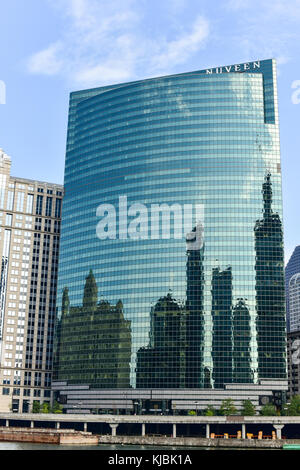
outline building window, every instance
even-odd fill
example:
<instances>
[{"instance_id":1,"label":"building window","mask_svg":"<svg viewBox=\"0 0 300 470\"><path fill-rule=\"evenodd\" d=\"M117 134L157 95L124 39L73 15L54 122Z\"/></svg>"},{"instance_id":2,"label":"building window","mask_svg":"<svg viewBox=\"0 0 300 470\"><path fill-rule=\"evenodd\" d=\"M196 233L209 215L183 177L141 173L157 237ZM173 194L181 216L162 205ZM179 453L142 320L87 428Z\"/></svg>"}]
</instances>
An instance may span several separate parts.
<instances>
[{"instance_id":1,"label":"building window","mask_svg":"<svg viewBox=\"0 0 300 470\"><path fill-rule=\"evenodd\" d=\"M52 197L47 197L46 204L46 210L45 214L47 217L51 217L52 213L52 199L53 201Z\"/></svg>"},{"instance_id":2,"label":"building window","mask_svg":"<svg viewBox=\"0 0 300 470\"><path fill-rule=\"evenodd\" d=\"M33 210L33 203L34 195L32 194L28 194L27 197L27 201L26 212L30 214L32 214Z\"/></svg>"},{"instance_id":3,"label":"building window","mask_svg":"<svg viewBox=\"0 0 300 470\"><path fill-rule=\"evenodd\" d=\"M37 196L36 209L36 215L42 215L43 198L44 197L39 195Z\"/></svg>"},{"instance_id":4,"label":"building window","mask_svg":"<svg viewBox=\"0 0 300 470\"><path fill-rule=\"evenodd\" d=\"M41 373L35 373L35 377L34 384L36 386L41 386Z\"/></svg>"},{"instance_id":5,"label":"building window","mask_svg":"<svg viewBox=\"0 0 300 470\"><path fill-rule=\"evenodd\" d=\"M6 209L10 211L14 210L13 209L14 197L14 192L12 191L8 191L7 196L7 202Z\"/></svg>"},{"instance_id":6,"label":"building window","mask_svg":"<svg viewBox=\"0 0 300 470\"><path fill-rule=\"evenodd\" d=\"M25 194L22 192L18 192L17 194L17 198L16 211L21 212L23 212L24 204L24 200Z\"/></svg>"},{"instance_id":7,"label":"building window","mask_svg":"<svg viewBox=\"0 0 300 470\"><path fill-rule=\"evenodd\" d=\"M31 386L31 372L25 372L24 379L24 385Z\"/></svg>"},{"instance_id":8,"label":"building window","mask_svg":"<svg viewBox=\"0 0 300 470\"><path fill-rule=\"evenodd\" d=\"M56 199L55 216L57 218L61 218L61 214L62 200L60 199Z\"/></svg>"},{"instance_id":9,"label":"building window","mask_svg":"<svg viewBox=\"0 0 300 470\"><path fill-rule=\"evenodd\" d=\"M12 222L13 218L12 214L6 214L6 225L8 226L12 226Z\"/></svg>"},{"instance_id":10,"label":"building window","mask_svg":"<svg viewBox=\"0 0 300 470\"><path fill-rule=\"evenodd\" d=\"M45 219L45 223L44 228L46 232L51 232L51 219Z\"/></svg>"},{"instance_id":11,"label":"building window","mask_svg":"<svg viewBox=\"0 0 300 470\"><path fill-rule=\"evenodd\" d=\"M55 220L54 223L54 231L55 233L59 233L60 231L60 221Z\"/></svg>"}]
</instances>

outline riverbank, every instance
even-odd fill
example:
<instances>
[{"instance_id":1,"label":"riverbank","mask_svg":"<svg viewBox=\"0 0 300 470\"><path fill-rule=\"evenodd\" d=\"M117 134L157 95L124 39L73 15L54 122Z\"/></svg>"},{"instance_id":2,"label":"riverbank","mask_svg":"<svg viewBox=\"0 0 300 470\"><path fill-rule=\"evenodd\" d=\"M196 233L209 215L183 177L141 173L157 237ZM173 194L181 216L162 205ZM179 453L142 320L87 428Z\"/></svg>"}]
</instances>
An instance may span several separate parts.
<instances>
[{"instance_id":1,"label":"riverbank","mask_svg":"<svg viewBox=\"0 0 300 470\"><path fill-rule=\"evenodd\" d=\"M221 448L244 449L282 449L285 444L296 444L300 445L300 440L272 439L231 439L217 438L211 439L207 438L187 437L176 437L176 438L160 436L99 436L99 444L137 445L152 446L171 446L187 448L187 447L208 448Z\"/></svg>"},{"instance_id":2,"label":"riverbank","mask_svg":"<svg viewBox=\"0 0 300 470\"><path fill-rule=\"evenodd\" d=\"M108 435L99 435L81 431L69 430L36 429L28 428L8 428L0 427L0 442L11 442L43 444L51 445L90 446L117 445L122 447L135 446L143 446L146 448L154 447L177 448L207 448L258 449L281 449L288 444L291 445L300 445L300 439L236 439L187 437L153 436L138 436L118 435L114 436Z\"/></svg>"},{"instance_id":3,"label":"riverbank","mask_svg":"<svg viewBox=\"0 0 300 470\"><path fill-rule=\"evenodd\" d=\"M67 445L99 445L99 437L88 432L77 431L73 430L56 430L42 429L20 428L7 428L2 427L0 430L0 442L11 442L34 443L46 444Z\"/></svg>"}]
</instances>

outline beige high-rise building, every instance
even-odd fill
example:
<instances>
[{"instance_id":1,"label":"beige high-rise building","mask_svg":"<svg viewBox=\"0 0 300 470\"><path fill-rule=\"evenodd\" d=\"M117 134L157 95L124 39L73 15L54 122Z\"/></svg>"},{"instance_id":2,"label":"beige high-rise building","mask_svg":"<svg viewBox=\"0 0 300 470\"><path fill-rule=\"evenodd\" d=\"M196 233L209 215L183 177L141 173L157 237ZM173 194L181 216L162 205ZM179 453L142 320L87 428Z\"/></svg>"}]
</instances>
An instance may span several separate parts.
<instances>
[{"instance_id":1,"label":"beige high-rise building","mask_svg":"<svg viewBox=\"0 0 300 470\"><path fill-rule=\"evenodd\" d=\"M0 255L1 259L0 290L0 411L30 412L34 401L42 403L51 401L50 390L52 365L53 335L55 323L55 310L61 215L64 186L10 176L11 160L0 148Z\"/></svg>"}]
</instances>

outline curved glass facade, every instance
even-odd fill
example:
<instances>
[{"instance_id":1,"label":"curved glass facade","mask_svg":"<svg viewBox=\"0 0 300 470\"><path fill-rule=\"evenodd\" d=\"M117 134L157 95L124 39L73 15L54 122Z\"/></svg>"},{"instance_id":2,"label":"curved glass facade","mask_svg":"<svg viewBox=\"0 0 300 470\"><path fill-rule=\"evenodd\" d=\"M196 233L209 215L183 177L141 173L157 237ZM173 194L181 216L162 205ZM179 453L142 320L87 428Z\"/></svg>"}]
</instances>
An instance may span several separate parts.
<instances>
[{"instance_id":1,"label":"curved glass facade","mask_svg":"<svg viewBox=\"0 0 300 470\"><path fill-rule=\"evenodd\" d=\"M262 378L286 378L285 321L281 181L275 62L268 60L254 63L182 74L71 93L65 176L65 188L60 255L55 365L55 379L100 388L222 388L229 383L256 383Z\"/></svg>"}]
</instances>

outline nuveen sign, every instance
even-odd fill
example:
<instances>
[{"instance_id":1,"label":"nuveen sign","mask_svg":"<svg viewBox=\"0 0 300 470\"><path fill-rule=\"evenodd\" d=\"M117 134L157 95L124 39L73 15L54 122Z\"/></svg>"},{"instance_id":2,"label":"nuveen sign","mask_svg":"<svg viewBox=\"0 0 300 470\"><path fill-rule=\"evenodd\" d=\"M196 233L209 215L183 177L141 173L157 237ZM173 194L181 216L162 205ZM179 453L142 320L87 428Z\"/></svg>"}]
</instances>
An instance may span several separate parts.
<instances>
[{"instance_id":1,"label":"nuveen sign","mask_svg":"<svg viewBox=\"0 0 300 470\"><path fill-rule=\"evenodd\" d=\"M215 73L219 74L222 73L239 72L243 72L248 71L255 70L260 68L260 61L257 61L253 62L249 62L241 64L232 65L214 68L210 69L206 69L206 74L211 74Z\"/></svg>"}]
</instances>

